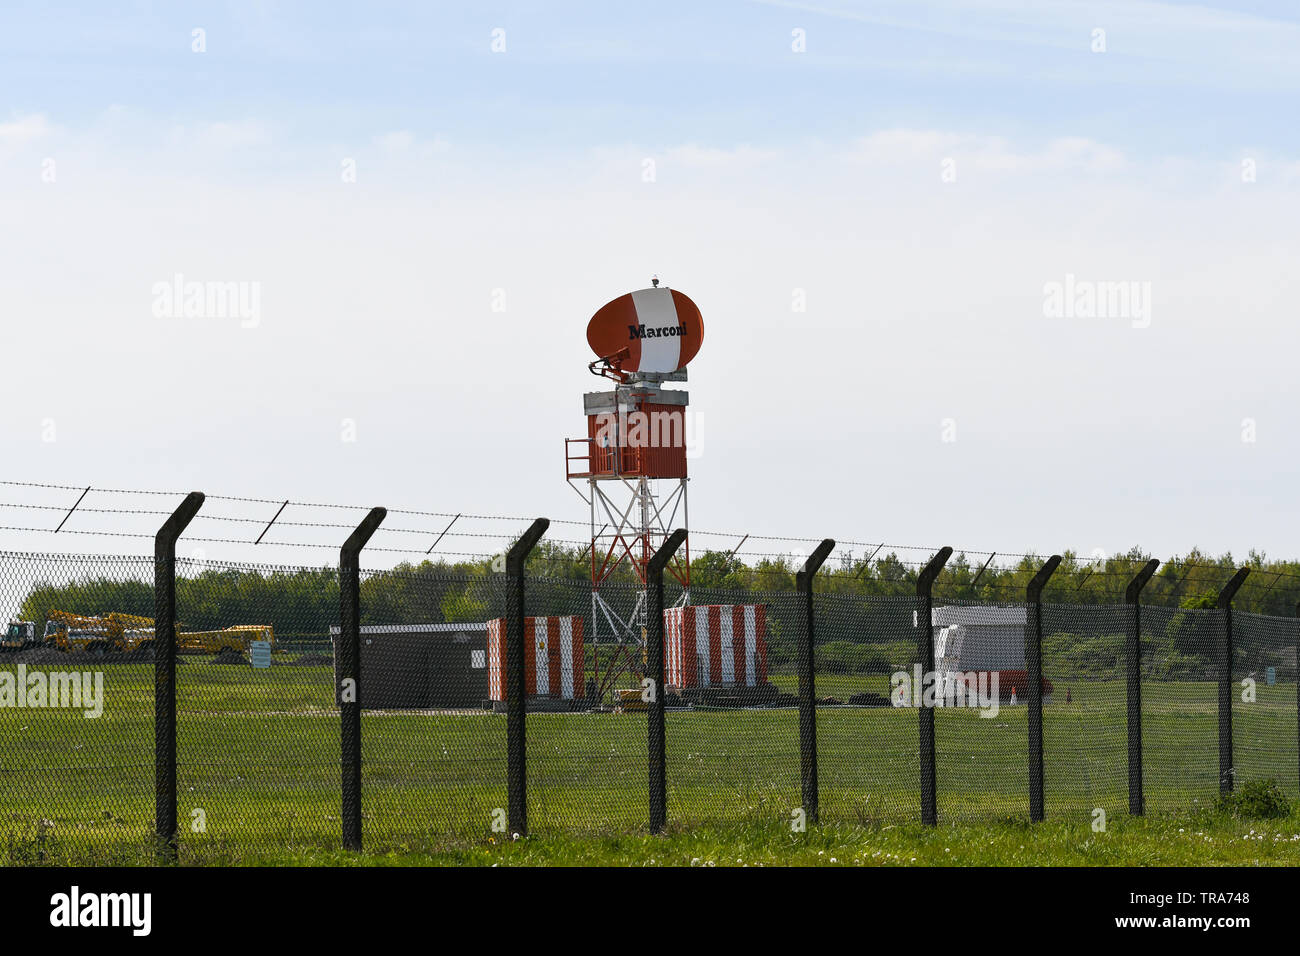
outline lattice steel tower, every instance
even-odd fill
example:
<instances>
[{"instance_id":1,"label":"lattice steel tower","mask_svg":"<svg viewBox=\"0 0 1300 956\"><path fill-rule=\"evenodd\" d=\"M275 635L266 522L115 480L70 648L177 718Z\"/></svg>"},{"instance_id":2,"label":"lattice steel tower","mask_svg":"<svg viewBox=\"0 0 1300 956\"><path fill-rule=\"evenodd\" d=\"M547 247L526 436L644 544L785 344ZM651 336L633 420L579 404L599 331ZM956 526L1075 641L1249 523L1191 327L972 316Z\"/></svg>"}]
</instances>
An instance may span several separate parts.
<instances>
[{"instance_id":1,"label":"lattice steel tower","mask_svg":"<svg viewBox=\"0 0 1300 956\"><path fill-rule=\"evenodd\" d=\"M664 387L665 383L686 382L686 365L698 351L704 331L698 308L683 294L657 285L619 297L598 310L587 327L588 342L599 357L588 369L614 383L612 390L584 394L587 436L566 440L566 479L587 505L590 519L592 642L597 645L596 674L601 694L628 667L639 670L647 620L646 570L649 559L675 527L689 528L686 420L689 393ZM689 538L667 569L683 588L676 604L690 603ZM619 596L608 585L616 581L631 583L635 597ZM615 646L602 679L600 673L601 644Z\"/></svg>"}]
</instances>

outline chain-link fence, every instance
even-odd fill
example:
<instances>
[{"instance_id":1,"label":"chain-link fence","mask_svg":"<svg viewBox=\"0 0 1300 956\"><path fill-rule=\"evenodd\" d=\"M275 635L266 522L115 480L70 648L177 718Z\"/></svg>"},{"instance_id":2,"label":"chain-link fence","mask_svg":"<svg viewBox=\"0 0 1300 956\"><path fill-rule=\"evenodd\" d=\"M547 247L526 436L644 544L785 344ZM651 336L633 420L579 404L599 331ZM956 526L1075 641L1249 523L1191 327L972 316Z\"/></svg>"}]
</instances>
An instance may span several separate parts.
<instances>
[{"instance_id":1,"label":"chain-link fence","mask_svg":"<svg viewBox=\"0 0 1300 956\"><path fill-rule=\"evenodd\" d=\"M829 592L814 594L813 613L815 638L814 661L820 816L824 819L863 823L918 819L919 810L918 712L910 707L918 646L917 600L912 597L871 597ZM792 661L795 649L788 644L782 656ZM906 674L907 686L893 680L893 674ZM791 680L786 686L791 693L798 692L797 684Z\"/></svg>"},{"instance_id":2,"label":"chain-link fence","mask_svg":"<svg viewBox=\"0 0 1300 956\"><path fill-rule=\"evenodd\" d=\"M853 594L844 580L828 579L809 596L790 589L665 589L662 688L649 679L647 591L635 580L593 588L563 568L533 567L524 578L523 628L513 631L508 573L425 564L360 575L360 610L361 816L366 847L383 848L508 839L512 831L508 657L519 640L523 656L526 808L532 833L631 833L646 829L655 695L663 702L668 820L671 826L734 822L795 825L811 791L824 821L872 824L923 820L927 709L933 713L938 821L1027 817L1033 776L1029 647L1041 640L1043 767L1046 816L1067 819L1128 810L1134 759L1147 808L1157 811L1210 805L1221 793L1221 743L1228 732L1231 782L1271 777L1297 795L1296 620L1210 608L1140 607L1140 659L1128 659L1139 609L1125 605L984 603L935 600L928 623L920 597ZM342 587L338 569L221 563L182 558L175 563L177 845L182 859L226 859L256 845L336 848L344 843L346 765L341 716L349 693L340 668ZM155 574L167 571L152 559L0 553L0 602L9 618L0 663L0 775L6 855L12 862L131 861L155 849L155 706L168 689L155 662ZM813 687L799 681L800 655L811 637ZM815 735L801 736L800 705L804 694L815 721ZM806 747L815 747L817 774L808 778Z\"/></svg>"},{"instance_id":3,"label":"chain-link fence","mask_svg":"<svg viewBox=\"0 0 1300 956\"><path fill-rule=\"evenodd\" d=\"M1120 605L1042 605L1043 714L1047 812L1054 816L1086 817L1101 809L1107 816L1128 810L1128 760L1126 638L1132 619L1131 607Z\"/></svg>"},{"instance_id":4,"label":"chain-link fence","mask_svg":"<svg viewBox=\"0 0 1300 956\"><path fill-rule=\"evenodd\" d=\"M373 846L416 845L449 838L468 838L491 832L494 813L499 821L506 803L506 721L494 704L500 701L501 629L505 604L505 575L487 570L477 575L451 574L430 565L419 569L364 573L361 579L361 665L362 813L366 843ZM340 637L337 624L331 631L336 642Z\"/></svg>"},{"instance_id":5,"label":"chain-link fence","mask_svg":"<svg viewBox=\"0 0 1300 956\"><path fill-rule=\"evenodd\" d=\"M143 627L153 612L153 559L136 557L94 557L0 553L0 603L9 613L0 661L0 809L7 860L19 863L57 862L73 851L91 862L128 861L151 846L154 827L154 676Z\"/></svg>"},{"instance_id":6,"label":"chain-link fence","mask_svg":"<svg viewBox=\"0 0 1300 956\"><path fill-rule=\"evenodd\" d=\"M648 768L646 707L640 682L644 673L644 593L628 585L612 584L603 589L597 601L588 582L543 574L529 579L525 594L525 677L527 693L533 695L526 724L527 792L530 825L536 831L600 832L633 828L645 823Z\"/></svg>"},{"instance_id":7,"label":"chain-link fence","mask_svg":"<svg viewBox=\"0 0 1300 956\"><path fill-rule=\"evenodd\" d=\"M243 844L338 846L339 839L340 751L329 629L338 616L339 587L337 570L256 566L177 559L176 566L177 655L176 659L177 809L182 847L201 856L234 851Z\"/></svg>"},{"instance_id":8,"label":"chain-link fence","mask_svg":"<svg viewBox=\"0 0 1300 956\"><path fill-rule=\"evenodd\" d=\"M1180 809L1189 805L1202 806L1212 803L1220 792L1218 740L1218 692L1222 674L1221 651L1224 642L1223 617L1216 609L1141 608L1142 744L1146 807L1153 810Z\"/></svg>"},{"instance_id":9,"label":"chain-link fence","mask_svg":"<svg viewBox=\"0 0 1300 956\"><path fill-rule=\"evenodd\" d=\"M1234 611L1232 615L1233 658L1233 767L1238 780L1275 777L1292 798L1300 796L1300 770L1297 766L1298 723L1297 710L1297 624L1295 620Z\"/></svg>"},{"instance_id":10,"label":"chain-link fence","mask_svg":"<svg viewBox=\"0 0 1300 956\"><path fill-rule=\"evenodd\" d=\"M1025 647L1027 620L1026 605L952 603L935 607L933 617L935 672L937 800L939 819L1027 817L1029 813L1028 778L1028 686Z\"/></svg>"},{"instance_id":11,"label":"chain-link fence","mask_svg":"<svg viewBox=\"0 0 1300 956\"><path fill-rule=\"evenodd\" d=\"M702 588L691 591L691 603L667 612L665 628L669 711L666 716L668 801L669 819L681 823L791 819L791 813L800 807L799 719L790 656L798 623L798 596L791 592L744 592Z\"/></svg>"}]
</instances>

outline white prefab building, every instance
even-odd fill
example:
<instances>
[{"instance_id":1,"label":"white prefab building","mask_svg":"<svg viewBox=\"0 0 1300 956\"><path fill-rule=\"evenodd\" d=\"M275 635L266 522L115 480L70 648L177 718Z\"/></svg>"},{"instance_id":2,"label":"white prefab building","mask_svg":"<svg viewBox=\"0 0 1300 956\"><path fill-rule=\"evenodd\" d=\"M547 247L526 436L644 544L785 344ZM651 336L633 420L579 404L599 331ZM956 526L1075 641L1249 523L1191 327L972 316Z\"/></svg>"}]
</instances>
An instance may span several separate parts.
<instances>
[{"instance_id":1,"label":"white prefab building","mask_svg":"<svg viewBox=\"0 0 1300 956\"><path fill-rule=\"evenodd\" d=\"M1026 669L1024 651L1026 612L1025 607L944 606L933 609L935 669L942 679L941 687L947 691L955 675L976 672L1018 672L1022 675Z\"/></svg>"},{"instance_id":2,"label":"white prefab building","mask_svg":"<svg viewBox=\"0 0 1300 956\"><path fill-rule=\"evenodd\" d=\"M1024 670L1026 666L1024 655L1026 612L1024 607L945 606L932 609L936 670L983 671Z\"/></svg>"}]
</instances>

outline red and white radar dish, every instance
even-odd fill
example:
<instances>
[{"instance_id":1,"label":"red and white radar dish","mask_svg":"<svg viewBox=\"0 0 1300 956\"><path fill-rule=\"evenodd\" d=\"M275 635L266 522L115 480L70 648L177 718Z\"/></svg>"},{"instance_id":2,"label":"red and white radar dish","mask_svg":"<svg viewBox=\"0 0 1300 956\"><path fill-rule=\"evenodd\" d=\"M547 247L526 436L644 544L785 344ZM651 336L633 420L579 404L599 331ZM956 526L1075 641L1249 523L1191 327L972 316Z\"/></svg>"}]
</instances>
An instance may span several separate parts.
<instances>
[{"instance_id":1,"label":"red and white radar dish","mask_svg":"<svg viewBox=\"0 0 1300 956\"><path fill-rule=\"evenodd\" d=\"M666 288L647 288L623 295L609 302L596 312L587 326L587 339L594 352L601 358L613 356L627 348L628 354L619 364L623 372L670 373L683 369L699 351L703 336L703 323L699 308L683 293Z\"/></svg>"}]
</instances>

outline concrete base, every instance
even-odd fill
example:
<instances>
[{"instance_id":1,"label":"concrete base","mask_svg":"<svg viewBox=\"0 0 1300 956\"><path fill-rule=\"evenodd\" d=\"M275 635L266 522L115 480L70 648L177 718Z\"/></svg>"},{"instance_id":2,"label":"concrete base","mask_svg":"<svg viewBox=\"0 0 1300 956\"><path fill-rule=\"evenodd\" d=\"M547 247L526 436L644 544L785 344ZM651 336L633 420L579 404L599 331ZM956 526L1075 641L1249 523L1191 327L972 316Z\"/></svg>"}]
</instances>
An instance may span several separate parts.
<instances>
[{"instance_id":1,"label":"concrete base","mask_svg":"<svg viewBox=\"0 0 1300 956\"><path fill-rule=\"evenodd\" d=\"M539 696L532 696L525 700L525 713L551 713L570 712L575 709L575 701ZM496 713L503 714L507 712L507 701L487 701L484 705L485 709L489 709Z\"/></svg>"},{"instance_id":2,"label":"concrete base","mask_svg":"<svg viewBox=\"0 0 1300 956\"><path fill-rule=\"evenodd\" d=\"M675 696L682 705L721 707L771 707L797 704L797 698L790 694L782 694L774 684L767 683L756 686L735 685L731 686L714 686L702 688L668 688L670 699Z\"/></svg>"}]
</instances>

